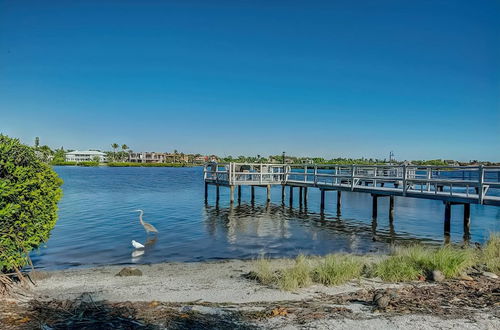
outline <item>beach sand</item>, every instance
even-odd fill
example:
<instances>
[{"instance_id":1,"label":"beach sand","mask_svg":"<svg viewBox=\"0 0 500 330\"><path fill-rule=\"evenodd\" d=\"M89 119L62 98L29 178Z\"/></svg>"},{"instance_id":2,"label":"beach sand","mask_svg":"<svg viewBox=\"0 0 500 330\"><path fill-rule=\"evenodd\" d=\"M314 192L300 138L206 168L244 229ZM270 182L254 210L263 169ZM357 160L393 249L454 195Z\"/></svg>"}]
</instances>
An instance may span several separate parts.
<instances>
[{"instance_id":1,"label":"beach sand","mask_svg":"<svg viewBox=\"0 0 500 330\"><path fill-rule=\"evenodd\" d=\"M161 328L255 328L277 328L294 329L298 328L339 329L363 328L368 329L500 329L500 281L482 278L468 283L458 281L451 284L415 283L389 284L373 279L362 279L343 285L331 287L316 285L293 292L282 291L276 288L265 286L244 276L254 269L252 261L231 260L227 261L191 263L168 263L132 266L142 271L142 276L115 276L126 266L109 266L46 272L39 272L33 276L35 282L24 295L24 302L19 304L29 309L30 301L42 302L42 306L50 306L49 302L85 299L94 302L103 302L111 308L126 308L141 325ZM398 301L383 310L372 304L373 292L397 292ZM470 297L462 294L455 299L455 291L460 291L464 286L471 289ZM477 303L473 299L479 291L489 295ZM38 323L51 322L32 313L28 319L37 319ZM441 300L433 304L429 301L433 296L434 289ZM422 301L420 305L411 303L414 296ZM289 260L274 260L271 262L285 264ZM455 305L441 306L456 299ZM403 308L406 300L412 306Z\"/></svg>"}]
</instances>

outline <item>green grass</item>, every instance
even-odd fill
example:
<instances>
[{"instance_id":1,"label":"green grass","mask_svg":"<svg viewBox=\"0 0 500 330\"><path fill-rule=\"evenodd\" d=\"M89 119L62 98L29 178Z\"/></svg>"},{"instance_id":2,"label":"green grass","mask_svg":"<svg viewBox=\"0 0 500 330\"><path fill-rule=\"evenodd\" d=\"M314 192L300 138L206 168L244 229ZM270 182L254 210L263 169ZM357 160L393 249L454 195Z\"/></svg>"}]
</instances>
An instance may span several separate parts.
<instances>
[{"instance_id":1,"label":"green grass","mask_svg":"<svg viewBox=\"0 0 500 330\"><path fill-rule=\"evenodd\" d=\"M484 264L489 272L493 272L500 275L500 233L492 233L488 241L485 245L480 256L480 262Z\"/></svg>"},{"instance_id":2,"label":"green grass","mask_svg":"<svg viewBox=\"0 0 500 330\"><path fill-rule=\"evenodd\" d=\"M303 255L299 255L295 260L295 263L292 267L283 269L284 270L279 271L277 278L279 287L284 290L289 291L295 290L299 288L308 286L312 284L311 272L312 268L311 266L311 262L308 258Z\"/></svg>"},{"instance_id":3,"label":"green grass","mask_svg":"<svg viewBox=\"0 0 500 330\"><path fill-rule=\"evenodd\" d=\"M383 281L395 282L417 281L421 275L429 279L431 274L435 270L441 271L446 278L455 278L472 267L483 269L500 274L500 234L493 234L481 250L467 247L456 247L448 245L439 248L420 245L414 245L394 248L389 256L376 259L343 254L331 254L324 257L319 257L299 255L294 261L292 265L277 267L273 268L273 264L269 259L261 258L255 262L255 270L252 277L264 284L275 285L284 290L291 291L316 283L329 286L342 284L361 277L380 277Z\"/></svg>"},{"instance_id":4,"label":"green grass","mask_svg":"<svg viewBox=\"0 0 500 330\"><path fill-rule=\"evenodd\" d=\"M353 256L332 254L326 256L313 270L313 278L315 282L327 285L339 285L361 276L365 263L362 258Z\"/></svg>"},{"instance_id":5,"label":"green grass","mask_svg":"<svg viewBox=\"0 0 500 330\"><path fill-rule=\"evenodd\" d=\"M477 253L473 250L469 248L459 248L447 246L436 249L419 245L412 245L412 246L396 248L390 257L376 265L375 273L384 280L393 282L417 280L419 276L429 276L432 271L437 270L441 271L445 277L450 278L457 276L468 268L477 263Z\"/></svg>"}]
</instances>

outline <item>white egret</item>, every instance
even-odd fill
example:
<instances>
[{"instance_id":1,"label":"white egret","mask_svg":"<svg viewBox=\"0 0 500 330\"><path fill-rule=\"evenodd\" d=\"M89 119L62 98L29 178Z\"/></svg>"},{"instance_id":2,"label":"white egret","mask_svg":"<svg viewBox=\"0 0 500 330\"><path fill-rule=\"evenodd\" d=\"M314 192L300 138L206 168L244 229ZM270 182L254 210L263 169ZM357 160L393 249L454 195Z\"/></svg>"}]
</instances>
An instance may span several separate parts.
<instances>
[{"instance_id":1,"label":"white egret","mask_svg":"<svg viewBox=\"0 0 500 330\"><path fill-rule=\"evenodd\" d=\"M139 210L134 210L134 212L140 212L140 214L139 219L141 224L144 228L148 235L150 232L157 233L158 233L158 230L152 225L148 223L143 221L143 210L137 209Z\"/></svg>"},{"instance_id":2,"label":"white egret","mask_svg":"<svg viewBox=\"0 0 500 330\"><path fill-rule=\"evenodd\" d=\"M133 247L136 249L144 249L145 247L144 245L134 240L132 240L132 243L131 241Z\"/></svg>"}]
</instances>

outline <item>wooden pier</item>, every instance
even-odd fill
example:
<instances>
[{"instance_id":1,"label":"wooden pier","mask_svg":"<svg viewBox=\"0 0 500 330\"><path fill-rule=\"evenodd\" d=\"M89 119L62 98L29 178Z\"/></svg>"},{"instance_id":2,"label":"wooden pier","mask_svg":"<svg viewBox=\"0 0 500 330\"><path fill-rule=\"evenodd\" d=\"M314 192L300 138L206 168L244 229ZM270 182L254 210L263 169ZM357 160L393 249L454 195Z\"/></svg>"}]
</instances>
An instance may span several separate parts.
<instances>
[{"instance_id":1,"label":"wooden pier","mask_svg":"<svg viewBox=\"0 0 500 330\"><path fill-rule=\"evenodd\" d=\"M337 191L337 213L340 214L342 192L358 192L372 194L372 217L377 218L379 198L389 198L389 216L392 221L394 214L394 196L440 200L444 202L444 233L449 236L452 205L463 205L464 237L469 236L470 226L470 204L500 206L500 197L490 193L500 188L500 166L427 166L405 165L325 165L275 164L209 163L204 165L205 201L208 197L208 185L216 185L216 201L219 201L219 186L229 187L230 203L234 203L234 188L238 188L238 202L241 202L241 186L251 186L251 202L255 201L255 187L264 187L267 192L267 202L271 202L271 186L281 185L281 203L285 203L287 187L289 191L289 204L293 206L294 190L298 190L299 206L307 205L308 188L319 188L321 197L320 209L323 213L326 202L326 192Z\"/></svg>"}]
</instances>

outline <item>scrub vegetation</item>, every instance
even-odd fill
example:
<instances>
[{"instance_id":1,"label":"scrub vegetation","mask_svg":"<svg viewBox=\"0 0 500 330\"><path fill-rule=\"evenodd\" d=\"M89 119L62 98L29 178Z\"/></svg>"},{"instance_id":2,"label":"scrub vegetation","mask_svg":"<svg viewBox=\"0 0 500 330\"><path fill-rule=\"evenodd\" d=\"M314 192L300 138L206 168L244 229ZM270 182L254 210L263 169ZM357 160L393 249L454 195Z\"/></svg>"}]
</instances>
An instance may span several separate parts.
<instances>
[{"instance_id":1,"label":"scrub vegetation","mask_svg":"<svg viewBox=\"0 0 500 330\"><path fill-rule=\"evenodd\" d=\"M37 156L33 148L22 144L17 140L0 134L0 276L8 272L17 271L28 263L28 253L48 239L50 232L56 223L57 215L57 203L62 195L61 189L62 181L49 165L40 160Z\"/></svg>"},{"instance_id":2,"label":"scrub vegetation","mask_svg":"<svg viewBox=\"0 0 500 330\"><path fill-rule=\"evenodd\" d=\"M263 284L276 286L284 290L291 291L317 283L329 286L342 284L362 277L369 278L377 277L388 282L401 282L431 279L433 271L439 271L448 279L458 277L471 270L478 271L487 271L500 274L500 234L492 234L489 240L481 249L469 247L457 247L449 245L438 248L420 245L403 246L394 248L390 255L381 257L360 256L345 254L330 254L323 257L299 255L294 261L281 263L281 267L273 266L271 260L261 257L255 261L255 271L251 273L251 277Z\"/></svg>"}]
</instances>

